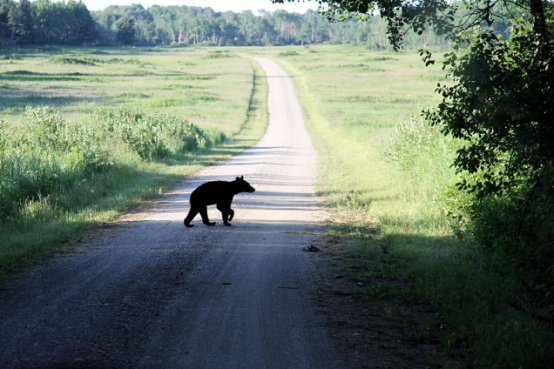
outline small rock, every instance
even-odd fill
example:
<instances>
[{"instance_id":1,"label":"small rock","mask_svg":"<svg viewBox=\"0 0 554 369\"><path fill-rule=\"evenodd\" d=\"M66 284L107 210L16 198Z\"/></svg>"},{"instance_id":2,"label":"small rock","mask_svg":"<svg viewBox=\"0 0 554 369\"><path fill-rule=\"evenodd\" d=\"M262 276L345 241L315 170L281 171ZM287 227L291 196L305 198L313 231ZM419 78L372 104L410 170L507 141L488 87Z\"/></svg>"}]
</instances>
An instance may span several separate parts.
<instances>
[{"instance_id":1,"label":"small rock","mask_svg":"<svg viewBox=\"0 0 554 369\"><path fill-rule=\"evenodd\" d=\"M319 248L313 245L308 246L310 247L303 248L304 251L309 252L316 252L320 251Z\"/></svg>"}]
</instances>

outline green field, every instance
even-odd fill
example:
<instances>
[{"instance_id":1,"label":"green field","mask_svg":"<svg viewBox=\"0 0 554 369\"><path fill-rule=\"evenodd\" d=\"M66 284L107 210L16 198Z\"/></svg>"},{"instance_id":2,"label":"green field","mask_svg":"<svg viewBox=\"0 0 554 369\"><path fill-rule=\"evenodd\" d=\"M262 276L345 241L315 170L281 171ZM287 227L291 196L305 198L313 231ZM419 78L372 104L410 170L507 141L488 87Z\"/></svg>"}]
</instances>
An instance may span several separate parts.
<instances>
[{"instance_id":1,"label":"green field","mask_svg":"<svg viewBox=\"0 0 554 369\"><path fill-rule=\"evenodd\" d=\"M249 59L240 57L229 50L184 49L86 48L47 48L45 52L40 49L22 49L16 57L0 62L0 87L2 91L0 98L0 119L12 119L24 112L26 106L48 106L59 110L66 119L80 121L87 115L101 108L128 105L146 109L152 109L191 120L201 127L216 127L229 135L234 133L244 121L245 108L250 98L252 79L252 64Z\"/></svg>"},{"instance_id":2,"label":"green field","mask_svg":"<svg viewBox=\"0 0 554 369\"><path fill-rule=\"evenodd\" d=\"M227 158L255 144L262 135L266 124L266 84L260 67L252 59L221 49L50 48L24 49L3 56L0 65L0 208L0 274L40 260L50 249L68 241L89 227L112 220L123 212L155 196L202 167Z\"/></svg>"},{"instance_id":3,"label":"green field","mask_svg":"<svg viewBox=\"0 0 554 369\"><path fill-rule=\"evenodd\" d=\"M262 135L267 119L265 109L266 87L262 72L252 57L268 57L277 61L293 77L304 112L305 122L318 153L318 176L316 188L329 210L328 235L346 240L350 256L358 265L358 272L370 279L376 268L390 267L409 280L409 288L397 289L368 284L364 297L379 296L394 305L403 298L421 301L440 313L440 319L427 329L436 329L448 354L462 356L476 368L546 368L554 360L552 328L509 306L513 291L484 267L470 240L458 237L457 223L447 216L459 200L450 189L456 178L449 166L459 142L444 137L417 117L421 108L440 102L434 91L438 83L445 83L441 63L426 68L416 53L373 52L353 45L268 48L88 48L20 49L0 61L0 119L4 120L0 138L1 170L17 179L0 182L4 188L26 188L3 202L4 219L0 233L0 271L5 272L40 259L51 248L75 237L86 228L114 219L124 211L157 194L203 166L228 157L255 143ZM163 132L177 125L184 128L178 141L162 134L145 141L131 127ZM67 132L65 141L46 140L58 131ZM398 313L390 319L402 321L405 317ZM392 287L397 273L390 276Z\"/></svg>"}]
</instances>

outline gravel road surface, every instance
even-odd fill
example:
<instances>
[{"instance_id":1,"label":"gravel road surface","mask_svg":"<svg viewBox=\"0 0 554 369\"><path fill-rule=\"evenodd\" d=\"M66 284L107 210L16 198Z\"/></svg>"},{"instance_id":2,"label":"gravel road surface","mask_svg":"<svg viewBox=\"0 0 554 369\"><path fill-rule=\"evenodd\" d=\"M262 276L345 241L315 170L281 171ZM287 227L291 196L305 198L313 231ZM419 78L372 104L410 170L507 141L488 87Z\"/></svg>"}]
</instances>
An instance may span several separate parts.
<instances>
[{"instance_id":1,"label":"gravel road surface","mask_svg":"<svg viewBox=\"0 0 554 369\"><path fill-rule=\"evenodd\" d=\"M266 135L255 147L221 165L207 168L162 198L155 206L90 232L69 254L32 269L23 276L0 285L0 368L338 368L345 364L328 339L328 332L320 325L310 280L313 271L307 254L301 248L309 246L318 223L317 201L312 188L315 172L314 152L303 124L301 111L290 79L278 65L268 59L258 59L268 78L270 120ZM198 215L192 228L185 228L182 221L189 209L189 194L201 183L213 180L232 180L241 175L257 189L255 193L237 195L233 203L235 214L231 227L225 227L215 206L209 213L210 219L218 223L213 227L203 226Z\"/></svg>"}]
</instances>

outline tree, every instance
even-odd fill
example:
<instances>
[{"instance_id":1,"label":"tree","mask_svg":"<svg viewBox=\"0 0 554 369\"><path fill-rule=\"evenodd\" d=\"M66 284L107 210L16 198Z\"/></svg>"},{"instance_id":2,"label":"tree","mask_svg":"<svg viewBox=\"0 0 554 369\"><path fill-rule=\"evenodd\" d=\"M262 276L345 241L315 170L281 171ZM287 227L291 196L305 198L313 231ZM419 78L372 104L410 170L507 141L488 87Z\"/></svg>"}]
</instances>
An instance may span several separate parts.
<instances>
[{"instance_id":1,"label":"tree","mask_svg":"<svg viewBox=\"0 0 554 369\"><path fill-rule=\"evenodd\" d=\"M198 43L209 42L219 45L259 45L313 43L319 43L331 40L335 42L367 42L367 35L370 30L370 23L357 23L353 21L345 23L329 23L326 17L314 11L308 11L303 15L281 11L272 12L259 11L259 15L248 11L238 13L228 12L217 12L210 8L179 6L153 6L147 9L138 4L127 6L110 6L104 10L91 13L95 21L99 37L104 43L117 44L117 27L125 16L134 19L137 42L144 44ZM406 46L411 47L420 43L418 37L412 35ZM386 23L382 20L383 38L383 45L389 45L386 36ZM55 11L63 12L63 2L56 2ZM436 40L432 30L428 30L430 40ZM34 3L47 3L52 7L49 0L38 0ZM74 24L69 22L71 31ZM54 27L60 23L55 21Z\"/></svg>"},{"instance_id":2,"label":"tree","mask_svg":"<svg viewBox=\"0 0 554 369\"><path fill-rule=\"evenodd\" d=\"M129 17L124 17L117 26L117 37L118 41L125 45L134 44L136 37L135 24L133 19Z\"/></svg>"},{"instance_id":3,"label":"tree","mask_svg":"<svg viewBox=\"0 0 554 369\"><path fill-rule=\"evenodd\" d=\"M57 25L59 21L57 17L55 4L48 0L38 0L32 3L32 16L34 20L34 26L35 42L40 44L49 43L56 37L57 31Z\"/></svg>"},{"instance_id":4,"label":"tree","mask_svg":"<svg viewBox=\"0 0 554 369\"><path fill-rule=\"evenodd\" d=\"M9 13L10 9L13 4L11 0L0 0L0 45L6 45L9 41L10 29L9 20Z\"/></svg>"},{"instance_id":5,"label":"tree","mask_svg":"<svg viewBox=\"0 0 554 369\"><path fill-rule=\"evenodd\" d=\"M71 10L73 14L73 18L76 22L76 31L75 42L81 44L88 44L94 42L98 37L96 29L96 23L92 17L87 7L82 1L76 2L74 0L70 0L67 5Z\"/></svg>"},{"instance_id":6,"label":"tree","mask_svg":"<svg viewBox=\"0 0 554 369\"><path fill-rule=\"evenodd\" d=\"M125 8L125 16L133 20L134 24L135 36L135 40L141 43L147 43L151 41L155 33L155 29L154 20L152 14L145 9L142 5L138 4L134 4Z\"/></svg>"},{"instance_id":7,"label":"tree","mask_svg":"<svg viewBox=\"0 0 554 369\"><path fill-rule=\"evenodd\" d=\"M30 43L32 39L32 21L30 11L30 0L20 0L20 3L13 3L8 12L8 21L11 28L11 34L10 39L11 43L26 44Z\"/></svg>"}]
</instances>

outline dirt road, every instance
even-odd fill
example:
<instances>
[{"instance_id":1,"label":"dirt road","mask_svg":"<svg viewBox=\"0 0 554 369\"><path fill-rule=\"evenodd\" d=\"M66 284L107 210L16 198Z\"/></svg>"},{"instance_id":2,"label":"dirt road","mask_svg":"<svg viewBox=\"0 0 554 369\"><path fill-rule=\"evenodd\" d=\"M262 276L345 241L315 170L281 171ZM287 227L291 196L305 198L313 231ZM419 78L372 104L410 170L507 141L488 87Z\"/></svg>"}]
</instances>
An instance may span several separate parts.
<instances>
[{"instance_id":1,"label":"dirt road","mask_svg":"<svg viewBox=\"0 0 554 369\"><path fill-rule=\"evenodd\" d=\"M311 233L317 222L317 200L313 195L314 155L310 140L303 126L302 115L289 77L271 60L258 59L268 77L270 123L266 134L259 144L225 164L208 168L162 199L158 207L149 213L125 217L118 223L93 232L74 253L32 270L26 276L0 286L0 368L64 368L83 367L106 368L336 368L344 365L327 338L327 333L318 320L310 282L311 264L302 248L310 245ZM190 192L200 184L212 180L232 180L241 174L257 189L254 194L239 194L234 201L235 217L232 228L223 226L218 210L210 209L210 219L219 223L213 227L203 226L198 215L190 229L183 227L183 219L187 212Z\"/></svg>"}]
</instances>

